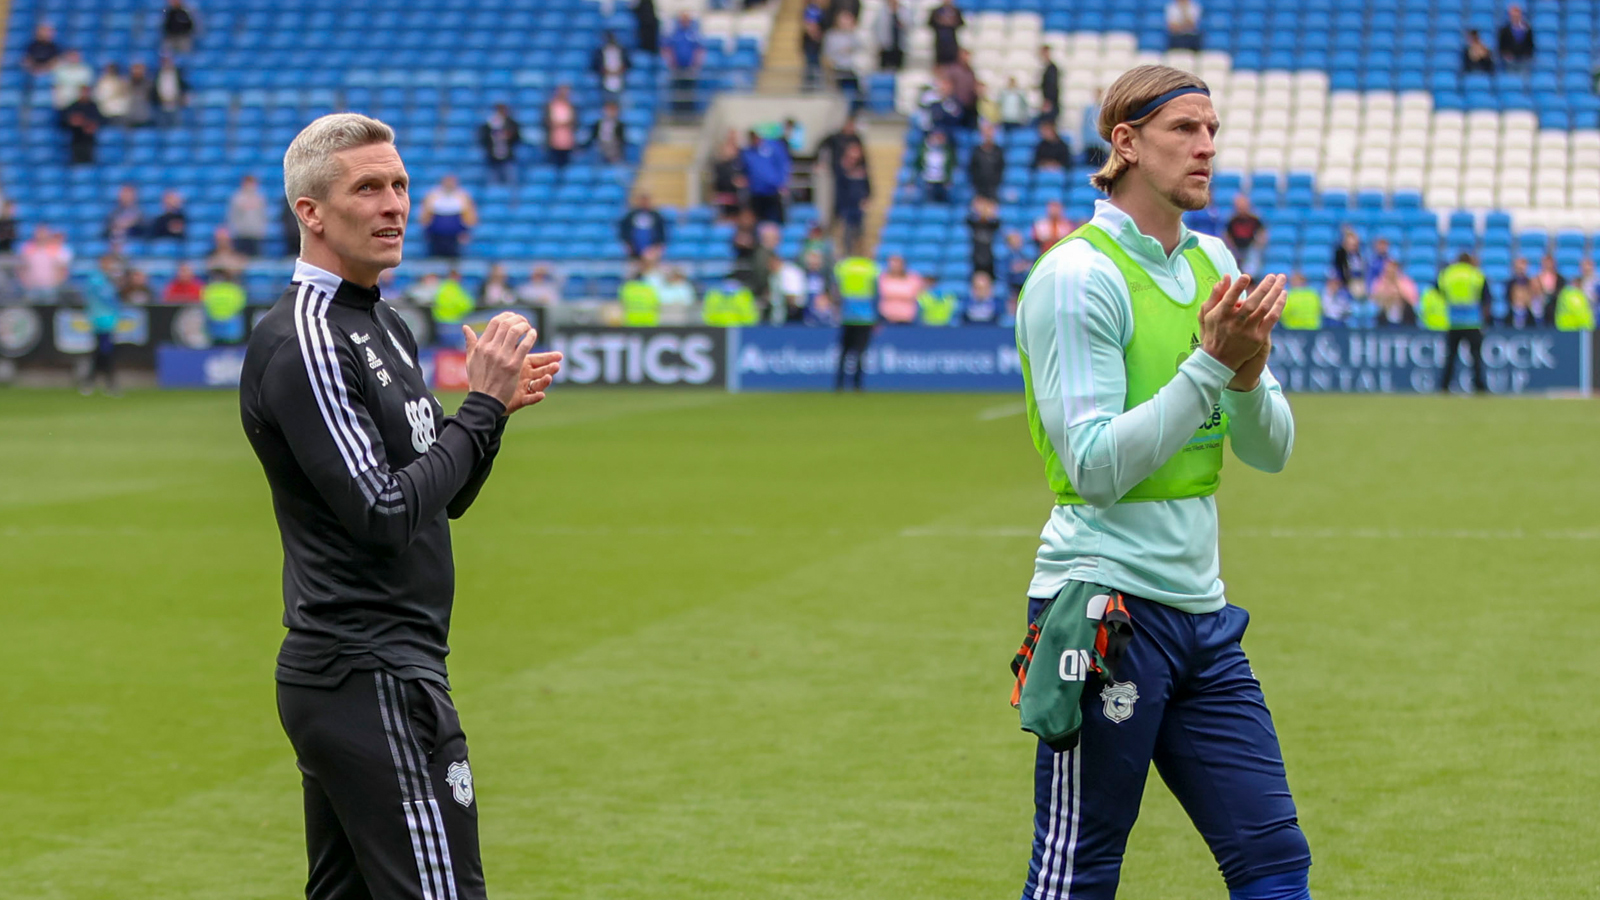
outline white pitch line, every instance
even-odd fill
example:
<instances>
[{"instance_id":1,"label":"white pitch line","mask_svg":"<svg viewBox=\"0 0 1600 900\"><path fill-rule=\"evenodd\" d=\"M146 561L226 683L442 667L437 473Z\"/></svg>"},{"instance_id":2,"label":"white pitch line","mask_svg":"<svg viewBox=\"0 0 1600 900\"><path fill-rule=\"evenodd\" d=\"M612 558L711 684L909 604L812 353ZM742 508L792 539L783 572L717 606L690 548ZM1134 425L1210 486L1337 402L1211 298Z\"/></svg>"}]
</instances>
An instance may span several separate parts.
<instances>
[{"instance_id":1,"label":"white pitch line","mask_svg":"<svg viewBox=\"0 0 1600 900\"><path fill-rule=\"evenodd\" d=\"M1600 541L1600 529L1449 529L1427 528L1314 528L1280 527L1276 528L1232 528L1223 530L1228 537L1283 539L1426 540L1493 541L1535 540ZM1039 537L1039 531L1034 529L998 527L974 528L914 527L901 530L900 536L907 538L954 538L958 539Z\"/></svg>"},{"instance_id":2,"label":"white pitch line","mask_svg":"<svg viewBox=\"0 0 1600 900\"><path fill-rule=\"evenodd\" d=\"M976 416L977 421L992 421L1025 413L1025 404L1021 402L1008 402L1003 404L987 407L979 411Z\"/></svg>"}]
</instances>

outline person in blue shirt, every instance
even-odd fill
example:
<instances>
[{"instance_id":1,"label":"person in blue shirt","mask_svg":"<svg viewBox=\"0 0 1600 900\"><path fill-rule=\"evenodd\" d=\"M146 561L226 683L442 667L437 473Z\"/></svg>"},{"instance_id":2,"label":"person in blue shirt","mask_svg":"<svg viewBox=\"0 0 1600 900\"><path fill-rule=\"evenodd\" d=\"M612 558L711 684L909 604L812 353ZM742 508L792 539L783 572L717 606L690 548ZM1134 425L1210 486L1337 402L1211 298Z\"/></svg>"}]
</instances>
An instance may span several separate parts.
<instances>
[{"instance_id":1,"label":"person in blue shirt","mask_svg":"<svg viewBox=\"0 0 1600 900\"><path fill-rule=\"evenodd\" d=\"M679 15L675 29L662 46L662 56L671 75L671 106L674 113L691 114L696 110L699 71L704 61L705 51L695 21L687 11Z\"/></svg>"},{"instance_id":2,"label":"person in blue shirt","mask_svg":"<svg viewBox=\"0 0 1600 900\"><path fill-rule=\"evenodd\" d=\"M122 303L116 284L119 277L117 258L110 253L100 257L98 270L89 273L86 279L85 299L87 316L95 341L90 368L79 388L81 395L90 396L97 379L103 376L107 395L118 396L114 357L115 335L122 308Z\"/></svg>"},{"instance_id":3,"label":"person in blue shirt","mask_svg":"<svg viewBox=\"0 0 1600 900\"><path fill-rule=\"evenodd\" d=\"M790 152L782 139L766 139L752 129L747 136L747 146L741 153L750 201L750 207L759 222L773 222L781 224L785 221L785 198L787 193L791 167Z\"/></svg>"},{"instance_id":4,"label":"person in blue shirt","mask_svg":"<svg viewBox=\"0 0 1600 900\"><path fill-rule=\"evenodd\" d=\"M641 192L636 195L633 205L618 222L618 238L624 246L627 256L631 259L640 259L649 249L662 247L667 239L665 222L660 213L653 209L651 195Z\"/></svg>"},{"instance_id":5,"label":"person in blue shirt","mask_svg":"<svg viewBox=\"0 0 1600 900\"><path fill-rule=\"evenodd\" d=\"M841 321L837 307L834 302L834 284L832 274L825 266L822 253L815 250L805 252L803 259L803 310L800 316L800 323L809 326L837 327ZM792 325L795 320L791 317L789 321Z\"/></svg>"},{"instance_id":6,"label":"person in blue shirt","mask_svg":"<svg viewBox=\"0 0 1600 900\"><path fill-rule=\"evenodd\" d=\"M978 271L973 274L968 292L962 303L961 312L962 321L967 324L980 325L996 325L1003 314L1004 306L994 287L993 278L986 272Z\"/></svg>"}]
</instances>

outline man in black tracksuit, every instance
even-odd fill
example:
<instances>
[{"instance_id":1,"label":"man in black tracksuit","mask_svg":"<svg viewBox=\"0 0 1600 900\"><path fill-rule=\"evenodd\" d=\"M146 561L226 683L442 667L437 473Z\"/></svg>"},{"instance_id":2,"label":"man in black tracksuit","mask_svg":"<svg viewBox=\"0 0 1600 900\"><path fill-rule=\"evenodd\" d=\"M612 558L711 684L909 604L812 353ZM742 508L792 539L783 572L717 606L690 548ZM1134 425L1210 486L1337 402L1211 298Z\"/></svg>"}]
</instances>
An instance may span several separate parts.
<instances>
[{"instance_id":1,"label":"man in black tracksuit","mask_svg":"<svg viewBox=\"0 0 1600 900\"><path fill-rule=\"evenodd\" d=\"M302 771L309 864L307 898L466 900L485 896L467 744L450 697L445 657L455 581L448 519L462 516L482 488L499 448L506 415L539 401L560 363L556 354L529 354L535 336L525 320L507 313L492 321L481 339L467 335L469 395L448 418L426 386L413 334L376 290L378 272L398 263L409 204L407 179L387 125L343 113L314 121L291 146L285 164L287 185L302 229L302 252L290 287L252 333L241 379L241 411L245 431L267 475L284 550L285 639L276 666L279 712Z\"/></svg>"}]
</instances>

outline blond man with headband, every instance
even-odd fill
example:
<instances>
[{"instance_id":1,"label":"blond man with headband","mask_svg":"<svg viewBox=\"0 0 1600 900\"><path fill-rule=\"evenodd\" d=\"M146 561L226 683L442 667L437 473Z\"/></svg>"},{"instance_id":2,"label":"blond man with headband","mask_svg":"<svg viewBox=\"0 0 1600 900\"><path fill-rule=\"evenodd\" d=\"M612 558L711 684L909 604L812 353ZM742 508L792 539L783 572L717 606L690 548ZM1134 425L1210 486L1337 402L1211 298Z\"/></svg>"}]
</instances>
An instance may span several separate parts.
<instances>
[{"instance_id":1,"label":"blond man with headband","mask_svg":"<svg viewBox=\"0 0 1600 900\"><path fill-rule=\"evenodd\" d=\"M1162 66L1143 66L1125 73L1105 92L1098 127L1110 154L1091 182L1107 194L1090 221L1041 257L1022 289L1016 331L1024 366L1029 426L1057 501L1043 536L1029 593L1030 638L1019 658L1018 702L1025 728L1039 735L1034 848L1023 897L1033 900L1108 900L1115 895L1124 851L1152 761L1212 849L1234 900L1307 900L1310 856L1290 795L1278 742L1260 687L1240 645L1249 614L1227 602L1219 575L1217 491L1225 436L1243 463L1270 473L1284 468L1295 434L1290 409L1265 362L1286 295L1281 274L1252 285L1221 240L1187 231L1181 215L1208 205L1218 120L1204 83L1189 73Z\"/></svg>"},{"instance_id":2,"label":"blond man with headband","mask_svg":"<svg viewBox=\"0 0 1600 900\"><path fill-rule=\"evenodd\" d=\"M455 415L446 416L424 380L416 339L377 288L381 271L399 265L410 207L409 179L387 124L356 114L335 114L314 120L293 140L283 160L287 199L299 222L302 244L292 283L251 334L241 377L240 404L245 431L265 471L282 540L285 639L276 666L278 710L302 775L309 867L307 900L468 900L485 897L468 745L450 696L445 662L455 583L448 520L464 514L488 479L509 414L541 401L560 365L560 354L531 354L536 335L524 318L508 312L492 319L481 338L466 330L468 394Z\"/></svg>"}]
</instances>

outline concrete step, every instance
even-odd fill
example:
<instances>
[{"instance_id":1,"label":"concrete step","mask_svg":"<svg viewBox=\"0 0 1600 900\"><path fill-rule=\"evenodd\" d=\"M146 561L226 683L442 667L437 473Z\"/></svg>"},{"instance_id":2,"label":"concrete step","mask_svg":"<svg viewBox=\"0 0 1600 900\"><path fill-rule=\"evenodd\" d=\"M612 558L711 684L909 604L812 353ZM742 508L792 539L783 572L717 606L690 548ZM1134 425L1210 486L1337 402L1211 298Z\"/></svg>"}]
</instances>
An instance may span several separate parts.
<instances>
[{"instance_id":1,"label":"concrete step","mask_svg":"<svg viewBox=\"0 0 1600 900\"><path fill-rule=\"evenodd\" d=\"M781 0L768 41L762 69L757 80L757 92L793 92L800 89L803 70L803 57L800 50L801 26L804 0Z\"/></svg>"},{"instance_id":2,"label":"concrete step","mask_svg":"<svg viewBox=\"0 0 1600 900\"><path fill-rule=\"evenodd\" d=\"M865 217L864 244L875 253L880 234L893 201L908 123L897 116L877 119L871 122L865 137L864 145L865 155L872 183L873 191Z\"/></svg>"},{"instance_id":3,"label":"concrete step","mask_svg":"<svg viewBox=\"0 0 1600 900\"><path fill-rule=\"evenodd\" d=\"M652 131L650 143L645 148L634 190L649 193L656 204L664 206L685 206L688 202L688 173L693 161L697 130L691 127L659 126Z\"/></svg>"}]
</instances>

